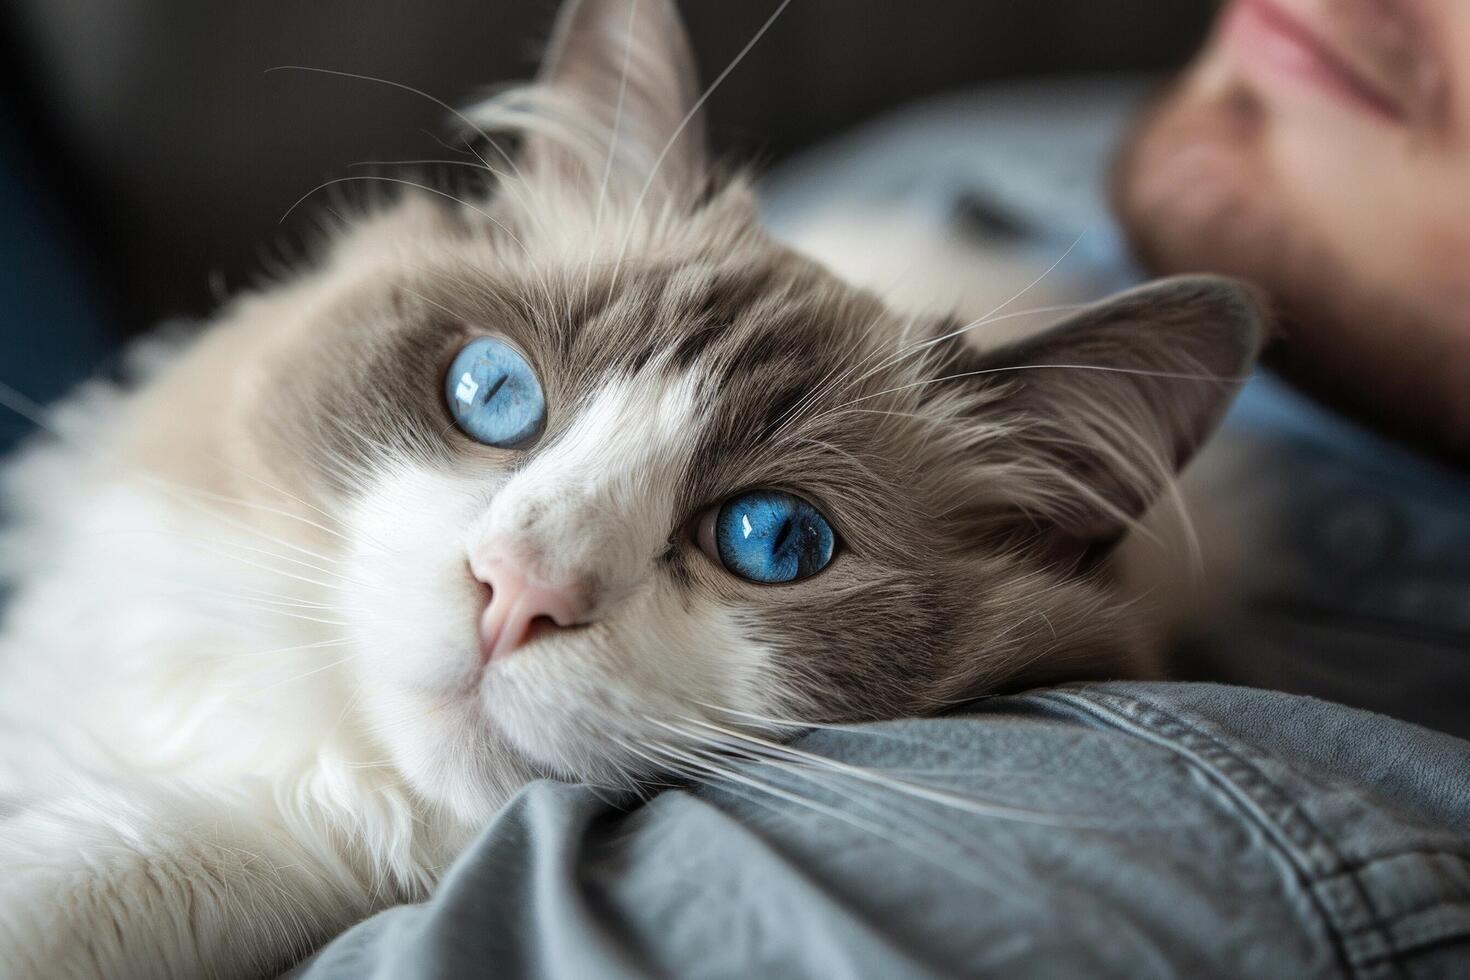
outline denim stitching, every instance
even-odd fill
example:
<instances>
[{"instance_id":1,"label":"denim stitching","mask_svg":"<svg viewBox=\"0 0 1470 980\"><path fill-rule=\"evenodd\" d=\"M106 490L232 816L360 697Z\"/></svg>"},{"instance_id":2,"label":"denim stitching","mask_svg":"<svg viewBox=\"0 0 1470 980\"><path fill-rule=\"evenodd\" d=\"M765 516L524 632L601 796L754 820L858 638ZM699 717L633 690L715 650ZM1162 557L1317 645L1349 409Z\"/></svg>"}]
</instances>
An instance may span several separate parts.
<instances>
[{"instance_id":1,"label":"denim stitching","mask_svg":"<svg viewBox=\"0 0 1470 980\"><path fill-rule=\"evenodd\" d=\"M1237 802L1248 802L1252 817L1288 848L1283 847L1307 892L1318 907L1346 971L1363 979L1402 974L1391 958L1397 951L1364 887L1324 835L1297 806L1291 796L1246 759L1215 737L1148 701L1095 690L1074 688L1066 691L1038 692L1027 697L1075 707L1118 727L1146 733L1234 790ZM1346 876L1350 888L1333 888L1327 879Z\"/></svg>"},{"instance_id":2,"label":"denim stitching","mask_svg":"<svg viewBox=\"0 0 1470 980\"><path fill-rule=\"evenodd\" d=\"M1351 904L1357 898L1369 914L1368 922L1345 928L1345 923L1332 923L1354 961L1364 965L1383 961L1408 951L1426 941L1447 941L1464 932L1406 938L1398 927L1408 919L1438 908L1470 906L1470 899L1436 899L1425 905L1386 916L1378 911L1360 873L1380 862L1397 858L1430 855L1450 857L1470 866L1470 857L1461 852L1442 848L1424 849L1409 848L1379 854L1365 860L1349 862L1332 848L1329 839L1302 815L1302 819L1321 843L1335 869L1319 871L1317 881L1307 881L1313 891L1328 890L1336 895L1335 905ZM1070 692L1095 702L1110 701L1120 706L1110 708L1126 718L1136 712L1140 724L1147 724L1143 716L1146 712L1161 723L1157 729L1162 734L1165 728L1174 727L1186 729L1186 741L1206 740L1240 765L1249 767L1253 779L1295 808L1287 791L1274 783L1234 750L1194 724L1145 699L1121 696L1110 692L1074 690ZM1350 890L1353 894L1335 894ZM1127 711L1131 703L1135 712Z\"/></svg>"}]
</instances>

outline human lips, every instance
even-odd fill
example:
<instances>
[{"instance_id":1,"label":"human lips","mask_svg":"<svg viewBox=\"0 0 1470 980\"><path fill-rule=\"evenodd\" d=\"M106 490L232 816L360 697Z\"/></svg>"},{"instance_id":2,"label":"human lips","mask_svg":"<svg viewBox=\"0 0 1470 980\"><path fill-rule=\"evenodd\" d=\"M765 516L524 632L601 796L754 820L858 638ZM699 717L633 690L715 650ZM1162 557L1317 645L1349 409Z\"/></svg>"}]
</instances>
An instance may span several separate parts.
<instances>
[{"instance_id":1,"label":"human lips","mask_svg":"<svg viewBox=\"0 0 1470 980\"><path fill-rule=\"evenodd\" d=\"M1220 30L1224 45L1243 72L1269 95L1282 85L1306 89L1381 120L1402 122L1427 118L1434 107L1439 72L1417 12L1399 0L1350 0L1328 3L1323 0L1236 0L1227 8Z\"/></svg>"}]
</instances>

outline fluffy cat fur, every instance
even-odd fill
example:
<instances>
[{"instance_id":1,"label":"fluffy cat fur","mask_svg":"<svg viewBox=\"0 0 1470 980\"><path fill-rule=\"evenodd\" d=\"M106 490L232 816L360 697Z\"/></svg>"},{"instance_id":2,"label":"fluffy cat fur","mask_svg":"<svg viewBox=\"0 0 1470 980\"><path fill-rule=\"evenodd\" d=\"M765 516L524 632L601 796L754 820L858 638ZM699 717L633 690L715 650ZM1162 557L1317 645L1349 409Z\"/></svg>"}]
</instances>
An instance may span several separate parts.
<instances>
[{"instance_id":1,"label":"fluffy cat fur","mask_svg":"<svg viewBox=\"0 0 1470 980\"><path fill-rule=\"evenodd\" d=\"M902 315L765 236L745 176L715 176L705 156L689 49L668 0L584 0L565 8L540 79L475 109L478 125L520 134L513 157L485 147L494 190L467 203L413 195L345 226L315 268L231 303L197 339L139 350L134 384L89 386L48 416L51 429L8 469L4 569L14 590L0 645L0 901L0 975L7 977L250 977L271 974L378 907L423 897L463 845L522 784L542 776L630 787L648 781L690 717L781 733L784 724L925 714L997 688L1141 670L1137 622L1109 576L1108 553L1210 432L1258 351L1263 317L1251 294L1224 280L1190 277L1131 292L1027 341L981 353L955 319ZM697 548L688 527L702 509L753 486L790 489L819 505L841 536L841 553L821 575L786 586L756 586L727 574ZM501 451L473 443L454 428L441 399L446 363L468 338L504 335L525 351L547 395L547 428L531 448ZM590 626L546 634L512 656L484 665L474 632L486 589L468 570L476 553L510 539L545 573L579 576L596 595Z\"/></svg>"}]
</instances>

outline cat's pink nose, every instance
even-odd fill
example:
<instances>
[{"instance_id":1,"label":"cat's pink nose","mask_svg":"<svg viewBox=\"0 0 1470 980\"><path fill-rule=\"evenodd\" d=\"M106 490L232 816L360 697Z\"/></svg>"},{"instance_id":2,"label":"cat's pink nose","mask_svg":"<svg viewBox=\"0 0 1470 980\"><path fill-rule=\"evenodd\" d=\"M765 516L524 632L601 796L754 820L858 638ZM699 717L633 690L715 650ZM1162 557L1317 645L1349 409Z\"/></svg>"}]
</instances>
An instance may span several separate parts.
<instances>
[{"instance_id":1,"label":"cat's pink nose","mask_svg":"<svg viewBox=\"0 0 1470 980\"><path fill-rule=\"evenodd\" d=\"M583 624L592 604L587 588L573 583L550 583L531 579L516 562L500 558L473 562L472 569L476 577L489 587L491 595L480 619L479 632L482 653L487 661L508 655L544 630L570 627Z\"/></svg>"}]
</instances>

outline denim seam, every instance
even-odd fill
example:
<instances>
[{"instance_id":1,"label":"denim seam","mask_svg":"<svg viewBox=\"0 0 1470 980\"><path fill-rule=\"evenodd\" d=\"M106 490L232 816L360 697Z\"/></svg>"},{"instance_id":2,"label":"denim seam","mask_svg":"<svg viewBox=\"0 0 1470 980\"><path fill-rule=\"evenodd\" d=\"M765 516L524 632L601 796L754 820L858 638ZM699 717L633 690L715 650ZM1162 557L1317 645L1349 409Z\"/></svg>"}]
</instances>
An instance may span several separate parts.
<instances>
[{"instance_id":1,"label":"denim seam","mask_svg":"<svg viewBox=\"0 0 1470 980\"><path fill-rule=\"evenodd\" d=\"M1405 921L1442 908L1461 908L1470 909L1470 898L1439 898L1397 913L1383 921L1389 930Z\"/></svg>"},{"instance_id":2,"label":"denim seam","mask_svg":"<svg viewBox=\"0 0 1470 980\"><path fill-rule=\"evenodd\" d=\"M1353 876L1382 862L1417 856L1451 857L1470 869L1470 858L1451 852L1428 850L1424 851L1400 850L1351 865L1322 878L1323 883L1339 878ZM1380 916L1380 922L1389 927L1401 920L1441 906L1461 905L1470 907L1470 895L1452 897L1441 895L1430 898L1421 904ZM1366 926L1354 931L1362 931Z\"/></svg>"},{"instance_id":3,"label":"denim seam","mask_svg":"<svg viewBox=\"0 0 1470 980\"><path fill-rule=\"evenodd\" d=\"M1470 867L1470 851L1445 847L1409 847L1396 850L1383 851L1369 858L1345 862L1339 874L1353 873L1370 868L1379 863L1406 857L1443 857L1454 858Z\"/></svg>"},{"instance_id":4,"label":"denim seam","mask_svg":"<svg viewBox=\"0 0 1470 980\"><path fill-rule=\"evenodd\" d=\"M1396 918L1392 924L1396 932L1407 933L1406 939L1410 948L1417 951L1425 947L1456 945L1470 945L1470 931L1465 927L1461 926L1447 932L1437 928L1430 928L1406 921L1410 918L1418 918L1443 909L1462 909L1470 912L1470 900L1447 900L1416 910L1408 915ZM1384 956L1394 954L1385 952Z\"/></svg>"},{"instance_id":5,"label":"denim seam","mask_svg":"<svg viewBox=\"0 0 1470 980\"><path fill-rule=\"evenodd\" d=\"M1326 837L1310 820L1287 791L1269 778L1250 760L1211 733L1147 700L1095 690L1075 688L1066 691L1034 694L1037 698L1071 705L1118 728L1162 745L1204 772L1218 788L1226 789L1236 806L1260 825L1288 860L1320 916L1345 971L1359 978L1381 977L1385 968L1401 976L1398 964L1388 959L1398 952L1364 886ZM1322 888L1333 877L1345 878L1349 889ZM1352 921L1364 921L1362 926L1347 926Z\"/></svg>"}]
</instances>

